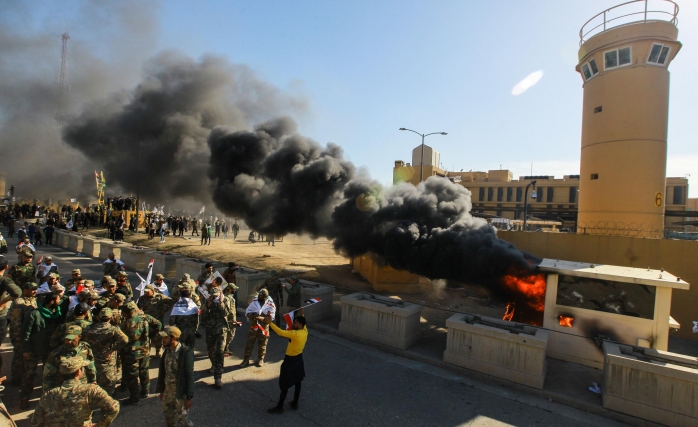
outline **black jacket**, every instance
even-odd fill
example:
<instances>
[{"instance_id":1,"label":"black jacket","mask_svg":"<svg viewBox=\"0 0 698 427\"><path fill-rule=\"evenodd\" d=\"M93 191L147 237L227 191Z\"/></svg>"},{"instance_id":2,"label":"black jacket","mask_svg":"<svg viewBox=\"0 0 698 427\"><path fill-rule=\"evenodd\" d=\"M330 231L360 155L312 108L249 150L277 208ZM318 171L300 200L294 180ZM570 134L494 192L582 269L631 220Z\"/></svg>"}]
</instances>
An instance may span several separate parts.
<instances>
[{"instance_id":1,"label":"black jacket","mask_svg":"<svg viewBox=\"0 0 698 427\"><path fill-rule=\"evenodd\" d=\"M179 354L178 363L179 370L177 376L177 382L176 399L189 399L193 398L195 378L193 369L194 365L194 352L188 347L180 343L182 347ZM165 354L163 354L160 360L157 386L156 393L162 393L165 389L165 379L166 375L165 366Z\"/></svg>"}]
</instances>

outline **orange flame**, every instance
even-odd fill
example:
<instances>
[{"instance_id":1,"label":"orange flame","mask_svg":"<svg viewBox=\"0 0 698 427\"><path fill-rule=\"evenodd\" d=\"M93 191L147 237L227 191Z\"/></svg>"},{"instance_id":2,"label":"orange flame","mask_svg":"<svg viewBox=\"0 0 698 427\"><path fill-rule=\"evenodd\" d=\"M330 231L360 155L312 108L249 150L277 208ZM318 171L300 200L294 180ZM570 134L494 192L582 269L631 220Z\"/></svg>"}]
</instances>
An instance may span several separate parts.
<instances>
[{"instance_id":1,"label":"orange flame","mask_svg":"<svg viewBox=\"0 0 698 427\"><path fill-rule=\"evenodd\" d=\"M565 316L559 316L559 325L564 327L568 327L572 328L574 319L573 317Z\"/></svg>"},{"instance_id":2,"label":"orange flame","mask_svg":"<svg viewBox=\"0 0 698 427\"><path fill-rule=\"evenodd\" d=\"M515 309L515 303L511 302L509 303L508 303L506 307L504 317L503 315L502 320L508 321L512 321L514 315Z\"/></svg>"},{"instance_id":3,"label":"orange flame","mask_svg":"<svg viewBox=\"0 0 698 427\"><path fill-rule=\"evenodd\" d=\"M544 274L534 274L524 277L519 277L512 275L507 275L503 277L503 283L513 291L526 297L527 303L530 307L539 312L543 312L545 307L546 277Z\"/></svg>"}]
</instances>

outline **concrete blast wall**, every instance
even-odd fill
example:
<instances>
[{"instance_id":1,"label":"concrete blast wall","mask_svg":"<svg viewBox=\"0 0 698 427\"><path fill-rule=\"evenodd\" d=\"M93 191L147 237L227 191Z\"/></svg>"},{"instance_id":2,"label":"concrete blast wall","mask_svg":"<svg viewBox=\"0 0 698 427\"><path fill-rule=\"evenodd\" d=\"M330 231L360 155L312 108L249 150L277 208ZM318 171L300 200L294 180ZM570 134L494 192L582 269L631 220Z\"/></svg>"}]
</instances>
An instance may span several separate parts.
<instances>
[{"instance_id":1,"label":"concrete blast wall","mask_svg":"<svg viewBox=\"0 0 698 427\"><path fill-rule=\"evenodd\" d=\"M501 239L511 242L518 248L531 253L541 258L546 258L642 268L664 269L691 284L691 290L676 290L672 292L671 316L681 324L681 330L672 333L684 338L698 339L698 334L692 334L692 320L698 320L698 263L696 259L698 252L698 241L626 237L564 233L541 233L502 231L497 233Z\"/></svg>"}]
</instances>

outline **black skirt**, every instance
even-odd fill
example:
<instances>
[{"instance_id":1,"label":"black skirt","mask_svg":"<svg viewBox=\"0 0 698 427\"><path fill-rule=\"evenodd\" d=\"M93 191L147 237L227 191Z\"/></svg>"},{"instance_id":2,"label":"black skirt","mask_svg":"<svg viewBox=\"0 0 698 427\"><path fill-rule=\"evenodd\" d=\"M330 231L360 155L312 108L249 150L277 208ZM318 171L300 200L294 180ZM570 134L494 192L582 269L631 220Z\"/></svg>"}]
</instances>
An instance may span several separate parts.
<instances>
[{"instance_id":1,"label":"black skirt","mask_svg":"<svg viewBox=\"0 0 698 427\"><path fill-rule=\"evenodd\" d=\"M286 355L280 369L279 385L282 390L292 387L298 382L302 381L305 376L304 364L302 354L302 353L296 356L292 356Z\"/></svg>"}]
</instances>

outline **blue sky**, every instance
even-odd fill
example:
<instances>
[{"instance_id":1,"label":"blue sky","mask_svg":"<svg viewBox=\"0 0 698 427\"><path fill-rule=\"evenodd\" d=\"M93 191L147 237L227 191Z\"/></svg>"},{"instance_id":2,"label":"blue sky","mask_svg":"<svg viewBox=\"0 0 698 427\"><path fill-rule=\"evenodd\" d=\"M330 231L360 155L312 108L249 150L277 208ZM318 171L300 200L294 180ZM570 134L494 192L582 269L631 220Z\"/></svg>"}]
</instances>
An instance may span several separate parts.
<instances>
[{"instance_id":1,"label":"blue sky","mask_svg":"<svg viewBox=\"0 0 698 427\"><path fill-rule=\"evenodd\" d=\"M291 92L306 95L311 109L296 116L302 133L322 143L333 142L343 146L347 157L383 183L391 183L393 160L410 161L411 149L420 143L419 136L397 130L403 126L423 132L448 131L448 136L431 136L426 142L440 151L444 168L460 170L512 169L516 176L530 173L531 161L534 174L578 174L582 100L582 80L574 69L581 26L597 12L623 2L619 0L480 1L310 1L185 1L164 0L156 10L156 41L143 47L148 50L177 49L196 58L210 52L228 57L232 62L248 64L261 78ZM698 126L696 102L698 98L698 1L679 0L679 40L685 45L671 66L671 84L668 175L675 176L692 175L691 184L698 175ZM538 83L520 96L511 95L513 85L539 69L544 75ZM691 187L690 196L698 198L698 185ZM71 5L61 10L71 20ZM73 38L90 36L72 31ZM91 41L96 44L107 42L105 37ZM61 6L55 2L50 2L55 11Z\"/></svg>"}]
</instances>

